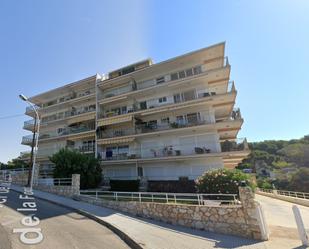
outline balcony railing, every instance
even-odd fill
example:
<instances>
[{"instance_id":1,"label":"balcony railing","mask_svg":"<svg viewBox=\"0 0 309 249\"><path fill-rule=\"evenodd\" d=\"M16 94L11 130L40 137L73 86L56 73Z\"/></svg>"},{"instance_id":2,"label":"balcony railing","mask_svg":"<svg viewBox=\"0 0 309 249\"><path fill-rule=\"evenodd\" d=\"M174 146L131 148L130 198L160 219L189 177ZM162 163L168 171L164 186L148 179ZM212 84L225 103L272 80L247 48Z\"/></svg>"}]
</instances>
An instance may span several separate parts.
<instances>
[{"instance_id":1,"label":"balcony railing","mask_svg":"<svg viewBox=\"0 0 309 249\"><path fill-rule=\"evenodd\" d=\"M85 113L92 112L96 110L95 105L91 105L83 109L77 110L71 110L52 115L53 116L43 117L42 119L42 123L47 123L52 121L61 120L66 118L71 117L78 115L84 114Z\"/></svg>"},{"instance_id":2,"label":"balcony railing","mask_svg":"<svg viewBox=\"0 0 309 249\"><path fill-rule=\"evenodd\" d=\"M23 136L22 138L22 142L21 143L25 145L28 145L32 144L33 136L34 135L26 135L28 136Z\"/></svg>"},{"instance_id":3,"label":"balcony railing","mask_svg":"<svg viewBox=\"0 0 309 249\"><path fill-rule=\"evenodd\" d=\"M30 113L34 111L32 107L28 106L27 108L26 106L26 113ZM35 105L35 107L37 110L41 108L37 105Z\"/></svg>"},{"instance_id":4,"label":"balcony railing","mask_svg":"<svg viewBox=\"0 0 309 249\"><path fill-rule=\"evenodd\" d=\"M235 141L228 141L229 143L228 145L226 141L221 143L221 148L218 148L215 143L209 144L202 144L198 145L190 143L186 144L185 143L177 144L173 144L162 146L152 146L148 148L138 149L131 149L127 148L127 151L123 151L124 149L120 152L115 152L111 150L106 150L99 153L100 158L105 161L121 160L138 159L161 158L169 157L186 156L200 155L212 153L217 153L231 151L243 151L248 150L248 147L246 139L238 139Z\"/></svg>"},{"instance_id":5,"label":"balcony railing","mask_svg":"<svg viewBox=\"0 0 309 249\"><path fill-rule=\"evenodd\" d=\"M34 126L35 120L33 119L29 120L24 122L24 126L22 127L27 128L31 128L31 130Z\"/></svg>"},{"instance_id":6,"label":"balcony railing","mask_svg":"<svg viewBox=\"0 0 309 249\"><path fill-rule=\"evenodd\" d=\"M127 111L123 111L119 109L118 111L107 111L99 113L99 118L107 118L136 112L150 109L152 110L158 108L167 107L172 105L175 104L183 103L194 100L201 99L213 96L217 95L216 94L216 92L210 92L212 91L198 94L194 93L195 94L189 97L185 97L178 100L176 101L178 102L173 101L172 103L160 104L153 104L148 106L144 108L139 107L139 103L135 103L132 108L127 108ZM227 93L230 93L235 91L234 82L232 81L228 83Z\"/></svg>"},{"instance_id":7,"label":"balcony railing","mask_svg":"<svg viewBox=\"0 0 309 249\"><path fill-rule=\"evenodd\" d=\"M80 127L68 127L64 129L60 132L40 134L39 139L46 139L55 137L59 137L74 134L76 134L89 131L94 131L95 129L95 127L94 126L86 127L82 126Z\"/></svg>"},{"instance_id":8,"label":"balcony railing","mask_svg":"<svg viewBox=\"0 0 309 249\"><path fill-rule=\"evenodd\" d=\"M191 127L214 123L213 121L209 120L208 121L204 120L195 120L197 121L185 122L176 122L164 124L144 124L136 125L135 130L134 128L118 129L110 129L103 131L99 133L98 138L101 139L116 137L126 136L131 135L148 133L160 131L176 129L181 128Z\"/></svg>"},{"instance_id":9,"label":"balcony railing","mask_svg":"<svg viewBox=\"0 0 309 249\"><path fill-rule=\"evenodd\" d=\"M225 58L218 58L218 61L223 60L223 64L218 67L212 67L208 69L202 69L202 65L197 65L194 67L183 70L165 75L158 78L136 83L133 79L129 85L128 86L108 91L107 90L105 94L103 94L103 98L108 98L135 91L137 90L146 89L156 85L163 84L171 81L185 79L183 78L188 78L216 69L229 66L228 57L223 57Z\"/></svg>"}]
</instances>

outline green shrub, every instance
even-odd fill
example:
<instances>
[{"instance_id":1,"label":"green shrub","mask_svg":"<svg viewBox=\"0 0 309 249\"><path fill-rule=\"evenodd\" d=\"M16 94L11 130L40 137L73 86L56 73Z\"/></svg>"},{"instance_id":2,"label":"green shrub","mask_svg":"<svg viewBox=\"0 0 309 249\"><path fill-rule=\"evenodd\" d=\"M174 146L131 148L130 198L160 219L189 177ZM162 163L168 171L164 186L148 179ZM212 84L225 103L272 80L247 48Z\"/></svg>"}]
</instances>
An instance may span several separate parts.
<instances>
[{"instance_id":1,"label":"green shrub","mask_svg":"<svg viewBox=\"0 0 309 249\"><path fill-rule=\"evenodd\" d=\"M250 176L244 173L239 170L218 169L216 170L207 171L196 180L196 185L198 193L211 193L234 194L239 194L238 188L241 182L244 181L252 188L254 189L254 184L250 181Z\"/></svg>"},{"instance_id":2,"label":"green shrub","mask_svg":"<svg viewBox=\"0 0 309 249\"><path fill-rule=\"evenodd\" d=\"M259 188L266 189L273 189L273 187L270 179L258 179L257 181L257 185Z\"/></svg>"},{"instance_id":3,"label":"green shrub","mask_svg":"<svg viewBox=\"0 0 309 249\"><path fill-rule=\"evenodd\" d=\"M80 181L81 189L92 188L96 188L100 184L101 180L101 174L102 170L98 160L92 156L79 153L79 152L65 148L60 150L56 153L50 157L50 161L55 164L55 168L53 174L54 178L70 178L74 174L80 174L81 183Z\"/></svg>"},{"instance_id":4,"label":"green shrub","mask_svg":"<svg viewBox=\"0 0 309 249\"><path fill-rule=\"evenodd\" d=\"M109 190L113 191L134 192L138 192L139 190L139 185L140 181L138 180L110 180L110 185L111 189Z\"/></svg>"}]
</instances>

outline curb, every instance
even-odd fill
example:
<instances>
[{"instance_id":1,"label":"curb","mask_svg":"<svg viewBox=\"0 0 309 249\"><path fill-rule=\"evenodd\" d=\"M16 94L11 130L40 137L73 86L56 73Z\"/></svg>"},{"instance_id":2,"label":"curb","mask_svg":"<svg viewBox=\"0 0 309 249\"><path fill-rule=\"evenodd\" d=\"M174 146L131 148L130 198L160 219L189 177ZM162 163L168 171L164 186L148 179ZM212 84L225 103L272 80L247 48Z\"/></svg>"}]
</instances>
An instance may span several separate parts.
<instances>
[{"instance_id":1,"label":"curb","mask_svg":"<svg viewBox=\"0 0 309 249\"><path fill-rule=\"evenodd\" d=\"M35 197L36 198L41 200L46 201L59 206L76 212L100 224L106 227L116 234L119 238L125 242L130 248L135 249L145 249L141 246L135 241L125 233L119 229L115 226L103 220L92 214L81 209L74 208L51 200L40 197L34 195ZM22 191L13 189L11 187L10 191L13 191L19 193L23 193Z\"/></svg>"}]
</instances>

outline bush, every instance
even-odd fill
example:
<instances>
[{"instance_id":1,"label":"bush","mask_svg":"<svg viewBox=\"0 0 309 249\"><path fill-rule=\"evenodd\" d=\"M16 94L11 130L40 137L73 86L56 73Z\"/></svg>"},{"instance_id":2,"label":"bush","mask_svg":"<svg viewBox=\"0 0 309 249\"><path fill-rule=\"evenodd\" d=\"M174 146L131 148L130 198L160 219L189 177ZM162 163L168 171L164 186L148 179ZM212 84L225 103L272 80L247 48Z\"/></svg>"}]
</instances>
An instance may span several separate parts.
<instances>
[{"instance_id":1,"label":"bush","mask_svg":"<svg viewBox=\"0 0 309 249\"><path fill-rule=\"evenodd\" d=\"M234 194L239 194L238 188L241 182L242 181L246 181L249 186L254 190L254 184L250 181L250 176L244 173L239 170L218 169L216 170L207 171L196 180L196 185L198 193L211 193Z\"/></svg>"},{"instance_id":2,"label":"bush","mask_svg":"<svg viewBox=\"0 0 309 249\"><path fill-rule=\"evenodd\" d=\"M110 185L111 189L109 190L113 191L117 191L132 192L138 192L139 190L139 185L140 181L138 180L110 180Z\"/></svg>"},{"instance_id":3,"label":"bush","mask_svg":"<svg viewBox=\"0 0 309 249\"><path fill-rule=\"evenodd\" d=\"M81 180L80 184L82 189L91 188L95 188L100 184L101 180L101 176L102 170L98 160L92 156L82 154L76 151L70 150L65 148L60 150L56 153L50 157L50 161L55 164L55 168L53 174L54 178L70 178L74 174L80 174L80 178Z\"/></svg>"},{"instance_id":4,"label":"bush","mask_svg":"<svg viewBox=\"0 0 309 249\"><path fill-rule=\"evenodd\" d=\"M270 179L258 179L257 182L258 187L264 189L273 189L273 187Z\"/></svg>"}]
</instances>

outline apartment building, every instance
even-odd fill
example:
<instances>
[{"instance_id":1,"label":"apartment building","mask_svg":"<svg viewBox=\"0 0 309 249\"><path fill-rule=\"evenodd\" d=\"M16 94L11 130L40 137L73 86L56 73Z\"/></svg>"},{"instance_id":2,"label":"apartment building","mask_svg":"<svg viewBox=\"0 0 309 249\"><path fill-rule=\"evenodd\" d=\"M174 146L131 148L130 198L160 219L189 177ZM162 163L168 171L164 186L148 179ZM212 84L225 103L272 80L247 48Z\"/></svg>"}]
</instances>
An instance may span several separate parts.
<instances>
[{"instance_id":1,"label":"apartment building","mask_svg":"<svg viewBox=\"0 0 309 249\"><path fill-rule=\"evenodd\" d=\"M245 139L238 139L237 135L243 123L240 110L234 107L237 92L233 81L229 81L231 67L225 54L225 43L221 43L155 64L149 59L133 64L111 72L103 76L96 75L72 84L32 97L31 101L39 106L42 119L42 130L40 135L38 156L41 168L51 168L47 157L63 147L67 147L77 149L84 153L94 153L101 161L104 177L108 179L128 180L133 179L146 179L150 181L176 181L184 179L193 180L208 170L225 167L233 168L250 153ZM33 120L25 122L24 128L33 131ZM31 144L32 139L31 135L23 138L23 144ZM34 113L27 109L26 114L34 117Z\"/></svg>"},{"instance_id":2,"label":"apartment building","mask_svg":"<svg viewBox=\"0 0 309 249\"><path fill-rule=\"evenodd\" d=\"M90 77L38 95L30 98L31 102L36 104L39 111L41 122L39 136L39 144L37 158L41 174L46 175L50 174L53 167L48 158L60 149L65 147L78 150L83 153L91 154L95 155L95 139L96 105L96 100L95 87L98 75L95 75ZM34 123L35 113L31 107L27 107L26 114L32 117L32 119L24 122L24 129L32 132L38 127L34 127ZM31 146L32 142L33 134L22 137L22 144ZM29 151L21 153L23 158L29 159Z\"/></svg>"}]
</instances>

